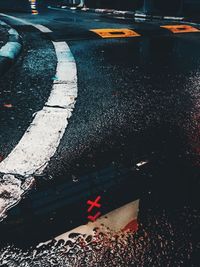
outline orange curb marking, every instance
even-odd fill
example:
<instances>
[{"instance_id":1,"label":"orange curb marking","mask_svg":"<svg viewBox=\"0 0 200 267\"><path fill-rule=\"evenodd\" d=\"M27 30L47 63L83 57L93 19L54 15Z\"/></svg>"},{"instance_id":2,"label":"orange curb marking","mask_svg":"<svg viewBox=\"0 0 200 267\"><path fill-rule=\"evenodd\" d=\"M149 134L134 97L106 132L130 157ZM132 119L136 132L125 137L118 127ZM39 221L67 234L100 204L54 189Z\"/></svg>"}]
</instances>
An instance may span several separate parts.
<instances>
[{"instance_id":1,"label":"orange curb marking","mask_svg":"<svg viewBox=\"0 0 200 267\"><path fill-rule=\"evenodd\" d=\"M89 30L97 34L103 38L122 38L133 37L137 37L141 35L136 32L132 30L128 29L123 29L123 28L121 29L93 29Z\"/></svg>"},{"instance_id":2,"label":"orange curb marking","mask_svg":"<svg viewBox=\"0 0 200 267\"><path fill-rule=\"evenodd\" d=\"M171 31L171 32L176 34L177 33L187 33L196 32L200 32L200 30L192 26L188 25L163 25L165 26L160 26L161 28L165 28Z\"/></svg>"}]
</instances>

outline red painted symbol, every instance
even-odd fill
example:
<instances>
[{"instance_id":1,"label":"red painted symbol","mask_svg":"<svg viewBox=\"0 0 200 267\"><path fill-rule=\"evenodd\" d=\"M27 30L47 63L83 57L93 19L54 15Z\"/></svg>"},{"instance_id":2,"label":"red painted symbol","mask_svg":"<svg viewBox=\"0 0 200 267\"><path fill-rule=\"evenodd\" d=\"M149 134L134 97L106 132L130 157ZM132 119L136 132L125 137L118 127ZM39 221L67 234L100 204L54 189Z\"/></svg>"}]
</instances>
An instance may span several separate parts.
<instances>
[{"instance_id":1,"label":"red painted symbol","mask_svg":"<svg viewBox=\"0 0 200 267\"><path fill-rule=\"evenodd\" d=\"M95 207L100 208L101 206L102 205L97 202L102 198L99 196L95 199L95 201L88 200L87 203L87 204L91 206L88 208L88 212L92 212L90 211Z\"/></svg>"},{"instance_id":2,"label":"red painted symbol","mask_svg":"<svg viewBox=\"0 0 200 267\"><path fill-rule=\"evenodd\" d=\"M87 203L89 206L88 210L86 211L89 213L91 212L93 208L100 208L101 206L101 204L99 202L101 198L99 195L95 200L95 201L88 200ZM98 212L94 215L88 215L88 219L94 222L101 214L102 213Z\"/></svg>"},{"instance_id":3,"label":"red painted symbol","mask_svg":"<svg viewBox=\"0 0 200 267\"><path fill-rule=\"evenodd\" d=\"M92 216L90 215L89 214L88 219L94 222L101 214L102 213L98 212L94 215L96 216Z\"/></svg>"}]
</instances>

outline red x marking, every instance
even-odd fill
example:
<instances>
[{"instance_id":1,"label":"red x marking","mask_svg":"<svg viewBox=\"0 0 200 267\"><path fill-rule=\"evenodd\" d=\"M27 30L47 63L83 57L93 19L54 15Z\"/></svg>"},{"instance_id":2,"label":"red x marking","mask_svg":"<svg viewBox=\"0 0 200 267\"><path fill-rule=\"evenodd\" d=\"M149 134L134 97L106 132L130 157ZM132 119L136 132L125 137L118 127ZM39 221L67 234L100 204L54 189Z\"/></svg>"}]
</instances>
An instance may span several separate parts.
<instances>
[{"instance_id":1,"label":"red x marking","mask_svg":"<svg viewBox=\"0 0 200 267\"><path fill-rule=\"evenodd\" d=\"M89 204L90 206L87 211L90 212L91 212L94 207L100 208L101 206L102 205L98 203L101 198L99 195L95 200L95 201L88 200L87 202L88 206Z\"/></svg>"}]
</instances>

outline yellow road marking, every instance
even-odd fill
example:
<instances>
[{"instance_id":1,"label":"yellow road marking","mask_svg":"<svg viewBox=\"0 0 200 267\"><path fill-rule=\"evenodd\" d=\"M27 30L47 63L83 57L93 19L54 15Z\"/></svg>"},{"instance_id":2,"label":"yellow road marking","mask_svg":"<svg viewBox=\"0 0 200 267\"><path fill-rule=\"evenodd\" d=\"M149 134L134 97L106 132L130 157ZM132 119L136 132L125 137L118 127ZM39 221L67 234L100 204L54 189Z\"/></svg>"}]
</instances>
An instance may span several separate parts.
<instances>
[{"instance_id":1,"label":"yellow road marking","mask_svg":"<svg viewBox=\"0 0 200 267\"><path fill-rule=\"evenodd\" d=\"M160 26L161 28L165 28L169 30L173 33L185 33L196 32L200 32L200 30L192 26L188 25L163 25L165 26Z\"/></svg>"},{"instance_id":2,"label":"yellow road marking","mask_svg":"<svg viewBox=\"0 0 200 267\"><path fill-rule=\"evenodd\" d=\"M97 34L103 38L119 38L136 37L141 35L136 32L132 30L128 29L92 29L89 31L91 31Z\"/></svg>"}]
</instances>

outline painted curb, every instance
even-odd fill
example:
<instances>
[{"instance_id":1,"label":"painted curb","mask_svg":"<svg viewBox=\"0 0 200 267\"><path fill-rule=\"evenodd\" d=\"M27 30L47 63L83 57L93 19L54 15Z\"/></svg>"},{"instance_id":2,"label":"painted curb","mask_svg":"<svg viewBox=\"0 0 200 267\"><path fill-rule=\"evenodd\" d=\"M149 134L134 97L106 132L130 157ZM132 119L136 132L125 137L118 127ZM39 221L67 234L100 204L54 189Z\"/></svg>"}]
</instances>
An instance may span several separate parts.
<instances>
[{"instance_id":1,"label":"painted curb","mask_svg":"<svg viewBox=\"0 0 200 267\"><path fill-rule=\"evenodd\" d=\"M53 238L57 243L60 239L66 242L71 240L72 241L70 237L74 233L82 235L86 237L91 236L94 238L99 233L103 233L105 234L112 233L116 235L120 233L124 233L129 232L136 233L138 228L138 221L139 207L140 199L136 200L128 203L118 208L113 210L97 219L96 221L92 222L88 222L87 224L81 225L73 229ZM52 240L48 240L48 241L40 243L37 247L38 248L44 245L46 245L50 242L52 242Z\"/></svg>"},{"instance_id":2,"label":"painted curb","mask_svg":"<svg viewBox=\"0 0 200 267\"><path fill-rule=\"evenodd\" d=\"M94 12L96 13L109 14L121 17L130 18L135 19L133 18L143 19L147 19L170 20L177 20L181 21L184 20L184 17L166 16L156 15L152 15L140 12L125 11L105 9L98 9L82 8L80 9L79 7L79 10L84 11Z\"/></svg>"},{"instance_id":3,"label":"painted curb","mask_svg":"<svg viewBox=\"0 0 200 267\"><path fill-rule=\"evenodd\" d=\"M9 38L8 36L8 41L5 45L1 47L0 52L0 78L16 61L22 49L22 40L18 32L9 25L6 23L2 21L0 21L0 27L3 26L7 28L8 30Z\"/></svg>"},{"instance_id":4,"label":"painted curb","mask_svg":"<svg viewBox=\"0 0 200 267\"><path fill-rule=\"evenodd\" d=\"M117 16L121 17L130 18L135 19L133 18L144 19L150 19L167 20L174 20L181 21L185 19L184 17L167 16L157 15L146 14L146 13L135 11L124 11L112 9L99 9L83 7L76 7L60 6L52 7L54 6L49 6L49 8L54 8L63 10L67 9L71 10L75 10L87 12L97 13L104 14L108 14Z\"/></svg>"}]
</instances>

